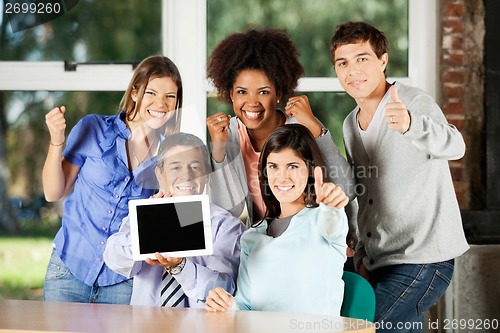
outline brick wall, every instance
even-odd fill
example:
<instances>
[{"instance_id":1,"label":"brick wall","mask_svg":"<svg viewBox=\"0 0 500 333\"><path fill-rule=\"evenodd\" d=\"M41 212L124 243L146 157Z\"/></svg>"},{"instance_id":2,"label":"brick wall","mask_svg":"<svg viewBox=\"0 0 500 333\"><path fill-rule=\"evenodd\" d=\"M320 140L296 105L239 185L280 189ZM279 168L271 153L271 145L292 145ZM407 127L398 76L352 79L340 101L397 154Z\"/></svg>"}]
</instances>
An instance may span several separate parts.
<instances>
[{"instance_id":1,"label":"brick wall","mask_svg":"<svg viewBox=\"0 0 500 333\"><path fill-rule=\"evenodd\" d=\"M441 36L440 73L439 77L441 81L439 103L449 122L455 125L463 135L467 146L466 155L461 160L449 162L460 207L465 210L480 209L484 204L484 186L483 182L484 158L483 136L484 114L484 68L483 64L484 52L484 6L482 0L440 0Z\"/></svg>"}]
</instances>

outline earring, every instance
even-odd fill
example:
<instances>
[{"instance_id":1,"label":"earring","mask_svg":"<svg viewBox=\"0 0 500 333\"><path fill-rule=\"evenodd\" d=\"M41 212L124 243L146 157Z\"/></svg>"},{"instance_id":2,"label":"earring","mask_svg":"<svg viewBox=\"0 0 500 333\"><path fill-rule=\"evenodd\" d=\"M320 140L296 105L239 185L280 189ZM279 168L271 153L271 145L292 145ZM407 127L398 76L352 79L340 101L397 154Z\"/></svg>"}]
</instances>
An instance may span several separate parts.
<instances>
[{"instance_id":1,"label":"earring","mask_svg":"<svg viewBox=\"0 0 500 333\"><path fill-rule=\"evenodd\" d=\"M277 100L277 104L281 103L280 102L280 100Z\"/></svg>"}]
</instances>

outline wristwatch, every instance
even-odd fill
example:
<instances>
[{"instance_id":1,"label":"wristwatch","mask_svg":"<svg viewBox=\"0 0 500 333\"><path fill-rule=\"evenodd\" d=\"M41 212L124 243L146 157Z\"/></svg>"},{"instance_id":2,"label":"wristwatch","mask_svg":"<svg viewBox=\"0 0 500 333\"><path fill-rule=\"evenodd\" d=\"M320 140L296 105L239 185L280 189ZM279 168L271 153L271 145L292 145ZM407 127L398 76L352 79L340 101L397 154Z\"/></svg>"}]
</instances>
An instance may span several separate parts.
<instances>
[{"instance_id":1,"label":"wristwatch","mask_svg":"<svg viewBox=\"0 0 500 333\"><path fill-rule=\"evenodd\" d=\"M169 274L174 275L179 274L183 269L186 263L186 258L182 258L184 259L178 264L179 265L173 266L167 269L169 273Z\"/></svg>"},{"instance_id":2,"label":"wristwatch","mask_svg":"<svg viewBox=\"0 0 500 333\"><path fill-rule=\"evenodd\" d=\"M322 127L321 129L321 133L320 134L317 138L319 138L327 134L328 130L326 127Z\"/></svg>"}]
</instances>

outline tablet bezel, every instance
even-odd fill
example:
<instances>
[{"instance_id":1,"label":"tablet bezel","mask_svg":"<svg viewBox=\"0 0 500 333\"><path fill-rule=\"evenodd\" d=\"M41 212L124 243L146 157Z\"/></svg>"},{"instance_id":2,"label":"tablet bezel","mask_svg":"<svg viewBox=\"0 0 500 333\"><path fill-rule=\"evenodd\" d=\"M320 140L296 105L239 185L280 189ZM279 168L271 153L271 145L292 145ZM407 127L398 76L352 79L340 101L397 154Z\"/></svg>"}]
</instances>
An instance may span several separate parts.
<instances>
[{"instance_id":1,"label":"tablet bezel","mask_svg":"<svg viewBox=\"0 0 500 333\"><path fill-rule=\"evenodd\" d=\"M141 254L140 251L138 224L137 215L137 207L142 206L164 204L169 204L183 202L201 202L205 245L204 249L178 251L172 252L159 252L165 257L174 257L179 258L183 257L213 255L212 233L210 209L208 195L204 194L197 195L170 197L129 200L129 211L130 227L133 259L136 261L141 261L147 258L156 259L153 253L147 253Z\"/></svg>"}]
</instances>

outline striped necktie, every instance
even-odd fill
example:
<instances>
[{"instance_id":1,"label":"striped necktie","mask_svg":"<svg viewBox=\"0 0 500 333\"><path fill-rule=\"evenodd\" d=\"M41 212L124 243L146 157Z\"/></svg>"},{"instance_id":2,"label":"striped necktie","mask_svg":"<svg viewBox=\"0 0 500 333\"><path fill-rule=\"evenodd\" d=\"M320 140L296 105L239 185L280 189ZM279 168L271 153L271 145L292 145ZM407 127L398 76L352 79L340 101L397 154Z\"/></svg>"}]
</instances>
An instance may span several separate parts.
<instances>
[{"instance_id":1,"label":"striped necktie","mask_svg":"<svg viewBox=\"0 0 500 333\"><path fill-rule=\"evenodd\" d=\"M185 307L185 300L186 296L183 291L180 285L170 273L165 269L162 278L161 291L160 298L162 307Z\"/></svg>"}]
</instances>

